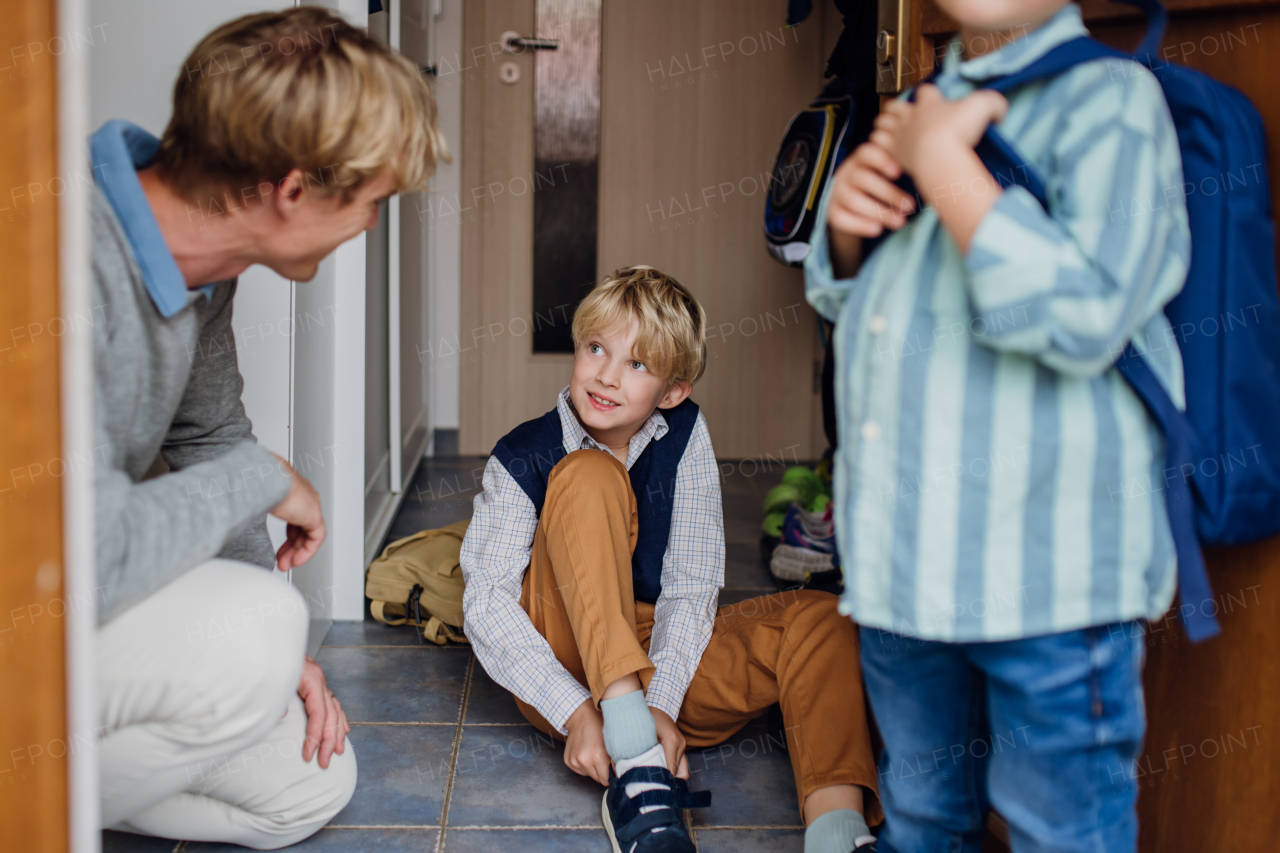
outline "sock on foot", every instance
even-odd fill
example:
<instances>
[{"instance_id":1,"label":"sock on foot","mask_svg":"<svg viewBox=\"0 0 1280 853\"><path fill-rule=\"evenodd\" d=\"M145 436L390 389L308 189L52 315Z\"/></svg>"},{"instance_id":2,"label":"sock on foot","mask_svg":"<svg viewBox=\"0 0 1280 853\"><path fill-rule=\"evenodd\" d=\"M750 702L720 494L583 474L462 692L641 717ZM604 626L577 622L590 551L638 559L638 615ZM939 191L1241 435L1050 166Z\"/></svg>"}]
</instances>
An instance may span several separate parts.
<instances>
[{"instance_id":1,"label":"sock on foot","mask_svg":"<svg viewBox=\"0 0 1280 853\"><path fill-rule=\"evenodd\" d=\"M603 733L606 749L610 757L615 763L633 758L647 751L657 744L656 725L652 714L647 705L642 691L637 690L618 697L601 701L600 706L603 717Z\"/></svg>"},{"instance_id":2,"label":"sock on foot","mask_svg":"<svg viewBox=\"0 0 1280 853\"><path fill-rule=\"evenodd\" d=\"M805 831L804 853L849 853L854 849L856 844L873 840L863 816L854 809L838 809L826 813L815 819Z\"/></svg>"}]
</instances>

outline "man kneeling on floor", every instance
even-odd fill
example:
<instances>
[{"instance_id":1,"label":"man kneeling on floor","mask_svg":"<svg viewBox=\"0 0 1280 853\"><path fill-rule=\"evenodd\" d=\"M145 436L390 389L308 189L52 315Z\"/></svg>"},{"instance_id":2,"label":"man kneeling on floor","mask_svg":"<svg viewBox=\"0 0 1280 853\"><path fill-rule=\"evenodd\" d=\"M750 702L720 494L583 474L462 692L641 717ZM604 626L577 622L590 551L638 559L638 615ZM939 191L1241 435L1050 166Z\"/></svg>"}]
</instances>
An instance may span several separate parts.
<instances>
[{"instance_id":1,"label":"man kneeling on floor","mask_svg":"<svg viewBox=\"0 0 1280 853\"><path fill-rule=\"evenodd\" d=\"M356 781L356 763L341 708L315 662L305 656L309 612L301 596L272 567L288 570L312 558L326 535L319 499L311 485L283 461L256 444L244 411L231 317L237 275L256 262L298 282L312 279L326 254L376 222L378 201L397 191L421 188L443 151L431 95L415 67L326 11L304 8L237 19L212 32L188 56L175 88L173 117L161 141L125 121L109 121L90 140L95 177L92 223L95 302L105 318L94 329L97 558L101 603L96 646L103 826L136 833L272 849L300 841L318 830L350 800ZM287 522L287 541L274 556L264 523L267 511ZM158 453L172 472L143 481Z\"/></svg>"},{"instance_id":2,"label":"man kneeling on floor","mask_svg":"<svg viewBox=\"0 0 1280 853\"><path fill-rule=\"evenodd\" d=\"M781 705L806 833L805 853L846 853L874 848L863 814L878 820L880 812L862 692L855 627L837 612L835 596L807 590L716 608L724 573L724 540L718 470L705 419L688 395L705 366L705 313L690 293L675 280L648 266L617 271L583 300L572 322L575 354L572 378L552 411L515 429L498 442L488 463L461 554L466 632L488 674L515 694L519 709L536 728L566 740L565 764L608 787L601 812L615 853L693 852L679 809L706 805L707 796L688 793L685 748L718 745L778 701Z\"/></svg>"}]
</instances>

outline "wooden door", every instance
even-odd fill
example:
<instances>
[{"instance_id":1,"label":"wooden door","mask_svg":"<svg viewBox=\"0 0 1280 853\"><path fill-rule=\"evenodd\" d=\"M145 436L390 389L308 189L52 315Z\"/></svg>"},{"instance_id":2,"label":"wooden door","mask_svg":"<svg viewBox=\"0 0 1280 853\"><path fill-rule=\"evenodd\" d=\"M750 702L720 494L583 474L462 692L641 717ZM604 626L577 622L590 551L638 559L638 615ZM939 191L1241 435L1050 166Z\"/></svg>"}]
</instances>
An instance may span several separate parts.
<instances>
[{"instance_id":1,"label":"wooden door","mask_svg":"<svg viewBox=\"0 0 1280 853\"><path fill-rule=\"evenodd\" d=\"M1222 636L1194 647L1187 642L1175 614L1151 626L1145 675L1148 733L1142 756L1133 770L1139 784L1140 850L1144 853L1195 853L1230 850L1239 853L1270 853L1280 847L1280 779L1280 597L1273 579L1280 571L1280 536L1251 546L1212 550L1206 554L1223 630ZM1259 110L1266 126L1273 210L1280 201L1280 146L1280 76L1275 72L1273 46L1280 37L1280 2L1273 0L1165 0L1171 19L1160 51L1165 60L1193 67L1241 90ZM1134 49L1146 27L1141 17L1132 8L1104 0L1083 0L1084 17L1094 37L1119 48ZM931 70L933 52L956 28L929 0L914 3L914 56L921 75Z\"/></svg>"},{"instance_id":2,"label":"wooden door","mask_svg":"<svg viewBox=\"0 0 1280 853\"><path fill-rule=\"evenodd\" d=\"M1208 850L1267 853L1280 847L1280 712L1280 591L1273 580L1280 575L1280 536L1253 546L1216 550L1206 555L1223 629L1222 637L1191 647L1174 616L1152 627L1146 676L1149 729L1143 756L1138 763L1140 847L1144 853L1197 853ZM1276 74L1274 45L1280 37L1280 2L1231 3L1220 0L1165 0L1172 14L1161 52L1170 61L1190 66L1241 90L1260 111L1266 126L1273 210L1280 199L1280 76ZM1141 36L1142 24L1125 7L1106 2L1085 2L1084 7L1092 32L1104 42L1131 49Z\"/></svg>"},{"instance_id":3,"label":"wooden door","mask_svg":"<svg viewBox=\"0 0 1280 853\"><path fill-rule=\"evenodd\" d=\"M823 38L841 25L830 3L819 3L810 19L794 29L783 25L786 4L732 0L650 0L644 3L605 0L602 12L600 153L597 276L630 264L651 264L675 276L695 293L707 310L710 333L708 370L692 395L705 412L719 457L812 458L823 451L817 381L817 321L804 299L802 273L770 260L762 237L763 192L785 125L820 90L828 47ZM555 395L568 381L572 356L533 354L531 336L533 200L505 191L533 172L533 56L494 53L501 32L533 33L534 0L479 0L466 6L462 77L464 89L463 190L455 214L434 217L438 228L459 220L462 227L462 320L456 356L461 362L461 445L463 452L484 453L510 428L553 407ZM498 65L514 61L523 74L515 85L500 82Z\"/></svg>"},{"instance_id":4,"label":"wooden door","mask_svg":"<svg viewBox=\"0 0 1280 853\"><path fill-rule=\"evenodd\" d=\"M0 202L0 466L0 553L0 734L0 817L5 849L47 853L68 849L68 805L65 642L67 608L63 592L62 476L67 472L61 445L59 346L69 324L59 319L58 196L67 190L57 161L56 84L57 61L47 47L58 33L54 3L23 3L0 15L0 43L16 46L0 60L0 113L5 116L5 133L0 134L0 175L7 190Z\"/></svg>"},{"instance_id":5,"label":"wooden door","mask_svg":"<svg viewBox=\"0 0 1280 853\"><path fill-rule=\"evenodd\" d=\"M455 342L440 342L436 360L456 358L460 361L460 450L464 453L487 453L496 441L512 427L551 408L556 393L567 381L570 357L562 355L533 355L531 334L533 205L526 185L521 198L505 192L516 176L531 176L533 169L534 88L534 54L510 55L500 52L499 39L504 31L534 34L534 0L478 0L464 5L464 54L458 60L463 90L462 190L453 200L435 199L431 215L437 228L460 222L462 247L461 328ZM498 77L499 64L510 62L520 70L520 81L505 85Z\"/></svg>"}]
</instances>

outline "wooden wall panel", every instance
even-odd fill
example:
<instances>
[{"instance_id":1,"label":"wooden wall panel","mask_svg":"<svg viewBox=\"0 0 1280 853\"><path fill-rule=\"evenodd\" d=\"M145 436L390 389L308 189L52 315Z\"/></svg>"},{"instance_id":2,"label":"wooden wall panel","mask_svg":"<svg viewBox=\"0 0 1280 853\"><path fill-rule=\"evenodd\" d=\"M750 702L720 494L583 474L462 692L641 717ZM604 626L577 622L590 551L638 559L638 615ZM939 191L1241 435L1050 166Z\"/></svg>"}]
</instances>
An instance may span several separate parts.
<instances>
[{"instance_id":1,"label":"wooden wall panel","mask_svg":"<svg viewBox=\"0 0 1280 853\"><path fill-rule=\"evenodd\" d=\"M1145 853L1198 853L1209 850L1272 853L1280 843L1280 666L1280 537L1250 546L1216 550L1206 554L1224 635L1195 647L1187 643L1175 616L1152 627L1146 671L1149 730L1139 773L1140 849ZM1280 3L1213 0L1175 0L1163 47L1169 60L1195 68L1242 90L1261 112L1268 132L1268 158L1273 208L1280 202L1280 76L1274 71L1275 46L1280 39ZM1121 7L1091 0L1084 5L1093 35L1115 46L1133 48L1143 26Z\"/></svg>"},{"instance_id":2,"label":"wooden wall panel","mask_svg":"<svg viewBox=\"0 0 1280 853\"><path fill-rule=\"evenodd\" d=\"M669 271L693 291L705 308L710 329L707 372L693 394L706 415L718 456L733 458L771 454L804 459L821 453L826 443L815 446L813 369L816 316L805 302L802 271L784 268L767 255L762 230L764 190L787 121L819 91L826 61L822 16L835 11L819 5L810 19L792 30L782 27L783 5L733 0L607 2L604 21L600 244L601 273L626 264L647 263Z\"/></svg>"},{"instance_id":3,"label":"wooden wall panel","mask_svg":"<svg viewBox=\"0 0 1280 853\"><path fill-rule=\"evenodd\" d=\"M56 33L55 3L19 3L0 16L0 41L6 52L0 59L0 111L6 128L0 136L0 318L0 720L0 822L5 850L43 853L68 849L64 646L65 606L62 595L61 461L59 407L59 337L67 328L58 321L57 206L54 192L65 192L69 182L59 182L56 155L56 61L49 48Z\"/></svg>"},{"instance_id":4,"label":"wooden wall panel","mask_svg":"<svg viewBox=\"0 0 1280 853\"><path fill-rule=\"evenodd\" d=\"M659 267L685 283L705 305L712 328L708 369L693 396L706 413L718 456L810 458L824 450L814 384L816 316L804 301L802 272L781 266L767 256L762 231L764 188L787 120L820 91L831 28L841 26L830 1L818 4L810 20L792 30L783 26L785 4L728 0L630 2L604 0L602 24L602 106L598 275L638 262ZM531 335L487 337L487 327L512 329L512 319L530 316L532 198L485 202L463 226L463 345L476 345L462 356L461 446L464 452L487 453L497 438L521 421L545 412L569 377L569 356L531 354ZM463 187L505 184L532 171L532 57L502 55L493 63L482 48L476 70L464 78ZM503 30L532 27L531 0L486 0L466 5L465 50L492 42ZM525 77L512 87L498 82L496 68L502 61L516 61Z\"/></svg>"}]
</instances>

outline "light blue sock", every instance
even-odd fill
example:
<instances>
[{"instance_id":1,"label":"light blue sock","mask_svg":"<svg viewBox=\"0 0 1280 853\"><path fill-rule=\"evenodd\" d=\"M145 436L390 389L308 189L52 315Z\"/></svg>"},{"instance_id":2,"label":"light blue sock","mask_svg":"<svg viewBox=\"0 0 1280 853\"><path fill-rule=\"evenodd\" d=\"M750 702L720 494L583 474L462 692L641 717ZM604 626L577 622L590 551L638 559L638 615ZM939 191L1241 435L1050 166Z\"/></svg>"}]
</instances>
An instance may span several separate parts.
<instances>
[{"instance_id":1,"label":"light blue sock","mask_svg":"<svg viewBox=\"0 0 1280 853\"><path fill-rule=\"evenodd\" d=\"M656 726L652 713L647 706L643 691L637 690L618 697L601 701L600 708L603 715L603 734L607 752L614 762L633 758L647 751L657 744Z\"/></svg>"},{"instance_id":2,"label":"light blue sock","mask_svg":"<svg viewBox=\"0 0 1280 853\"><path fill-rule=\"evenodd\" d=\"M804 853L850 853L854 848L855 842L861 837L869 837L870 833L862 814L850 809L838 809L823 814L814 820L805 831Z\"/></svg>"}]
</instances>

